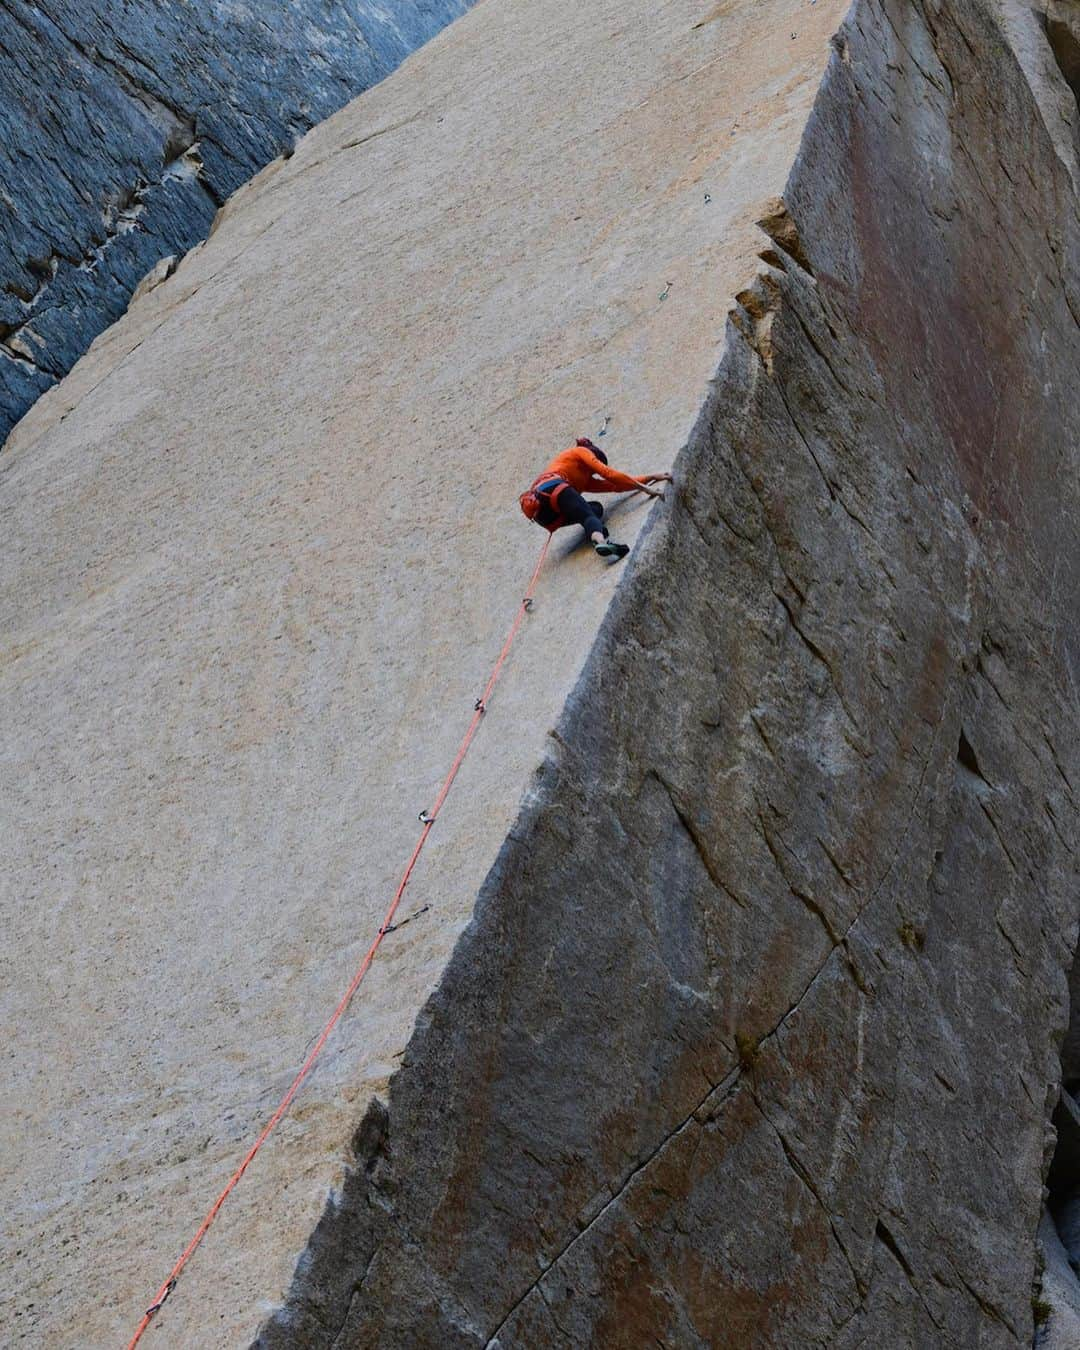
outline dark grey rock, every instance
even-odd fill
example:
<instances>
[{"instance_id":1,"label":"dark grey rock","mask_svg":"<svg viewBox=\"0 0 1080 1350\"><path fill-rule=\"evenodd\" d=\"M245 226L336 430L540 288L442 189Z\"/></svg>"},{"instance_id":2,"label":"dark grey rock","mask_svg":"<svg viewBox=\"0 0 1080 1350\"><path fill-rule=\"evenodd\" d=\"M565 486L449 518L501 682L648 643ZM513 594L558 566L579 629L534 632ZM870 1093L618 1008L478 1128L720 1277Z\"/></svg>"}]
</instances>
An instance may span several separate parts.
<instances>
[{"instance_id":1,"label":"dark grey rock","mask_svg":"<svg viewBox=\"0 0 1080 1350\"><path fill-rule=\"evenodd\" d=\"M200 5L139 0L118 7L101 0L0 0L0 388L0 441L36 398L70 368L97 334L122 314L137 283L161 256L183 253L206 236L218 205L259 168L291 147L302 133L395 68L404 57L468 7L471 0L394 0L388 7L363 0L324 5L313 0L248 8L217 0Z\"/></svg>"},{"instance_id":2,"label":"dark grey rock","mask_svg":"<svg viewBox=\"0 0 1080 1350\"><path fill-rule=\"evenodd\" d=\"M1080 1341L1080 1284L1049 1213L1044 1213L1039 1228L1039 1239L1044 1264L1039 1297L1034 1301L1036 1332L1034 1344L1038 1350L1073 1350Z\"/></svg>"}]
</instances>

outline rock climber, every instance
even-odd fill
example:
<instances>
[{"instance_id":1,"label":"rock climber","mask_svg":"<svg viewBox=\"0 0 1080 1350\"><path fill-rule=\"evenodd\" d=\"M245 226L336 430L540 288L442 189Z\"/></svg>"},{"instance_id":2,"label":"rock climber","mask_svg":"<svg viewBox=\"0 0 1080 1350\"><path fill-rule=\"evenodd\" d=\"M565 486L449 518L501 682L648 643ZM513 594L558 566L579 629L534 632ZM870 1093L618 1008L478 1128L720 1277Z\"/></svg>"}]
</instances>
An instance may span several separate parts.
<instances>
[{"instance_id":1,"label":"rock climber","mask_svg":"<svg viewBox=\"0 0 1080 1350\"><path fill-rule=\"evenodd\" d=\"M630 551L627 545L611 541L603 521L604 509L601 503L584 499L583 492L607 493L640 492L662 500L664 492L653 484L672 481L672 475L665 473L632 477L609 467L606 456L589 438L578 438L575 445L557 455L520 498L521 509L526 516L551 532L568 525L580 525L599 557L621 559Z\"/></svg>"}]
</instances>

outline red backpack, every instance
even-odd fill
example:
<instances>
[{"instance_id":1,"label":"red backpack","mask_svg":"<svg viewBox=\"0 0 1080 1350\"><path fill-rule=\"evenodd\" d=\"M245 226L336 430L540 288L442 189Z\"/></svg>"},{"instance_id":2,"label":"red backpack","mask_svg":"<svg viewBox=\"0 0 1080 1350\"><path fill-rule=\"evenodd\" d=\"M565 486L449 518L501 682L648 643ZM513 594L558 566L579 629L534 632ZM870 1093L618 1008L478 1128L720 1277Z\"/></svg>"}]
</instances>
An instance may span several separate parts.
<instances>
[{"instance_id":1,"label":"red backpack","mask_svg":"<svg viewBox=\"0 0 1080 1350\"><path fill-rule=\"evenodd\" d=\"M560 480L551 491L541 491L537 485L544 480L545 476L541 476L530 488L519 497L519 504L524 515L531 521L536 520L542 508L546 505L556 513L556 517L552 524L545 526L551 532L561 524L557 511L557 501L563 490L570 485ZM556 480L548 478L549 483Z\"/></svg>"}]
</instances>

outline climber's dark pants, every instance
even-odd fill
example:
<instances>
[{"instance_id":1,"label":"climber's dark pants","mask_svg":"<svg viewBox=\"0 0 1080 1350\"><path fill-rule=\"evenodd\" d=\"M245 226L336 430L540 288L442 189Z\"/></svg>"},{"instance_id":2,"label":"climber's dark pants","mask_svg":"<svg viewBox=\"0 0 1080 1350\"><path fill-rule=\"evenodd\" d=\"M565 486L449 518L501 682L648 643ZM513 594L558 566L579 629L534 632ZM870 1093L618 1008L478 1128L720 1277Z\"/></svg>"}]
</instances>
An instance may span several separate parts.
<instances>
[{"instance_id":1,"label":"climber's dark pants","mask_svg":"<svg viewBox=\"0 0 1080 1350\"><path fill-rule=\"evenodd\" d=\"M539 523L547 528L578 524L584 529L587 538L598 532L608 535L602 523L604 508L600 503L587 500L571 486L567 485L559 494L554 514L545 504L537 518Z\"/></svg>"}]
</instances>

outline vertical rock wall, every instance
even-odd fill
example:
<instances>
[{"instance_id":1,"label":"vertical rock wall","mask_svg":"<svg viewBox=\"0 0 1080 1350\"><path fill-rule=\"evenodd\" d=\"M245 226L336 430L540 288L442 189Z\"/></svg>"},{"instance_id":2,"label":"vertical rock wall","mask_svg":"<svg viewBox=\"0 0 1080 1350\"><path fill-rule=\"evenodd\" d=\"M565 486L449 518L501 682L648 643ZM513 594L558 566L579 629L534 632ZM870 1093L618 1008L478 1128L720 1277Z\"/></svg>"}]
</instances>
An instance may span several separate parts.
<instances>
[{"instance_id":1,"label":"vertical rock wall","mask_svg":"<svg viewBox=\"0 0 1080 1350\"><path fill-rule=\"evenodd\" d=\"M763 270L732 314L723 366L679 466L678 500L653 523L560 724L552 750L388 1093L356 1133L356 1165L300 1263L289 1304L262 1329L259 1346L1029 1345L1042 1308L1036 1243L1077 919L1078 621L1080 226L1069 147L1048 120L996 10L975 0L858 0L840 37L785 198L767 217Z\"/></svg>"},{"instance_id":2,"label":"vertical rock wall","mask_svg":"<svg viewBox=\"0 0 1080 1350\"><path fill-rule=\"evenodd\" d=\"M604 425L611 459L633 472L667 469L695 423L719 358L730 300L756 268L761 203L784 189L848 0L679 0L491 0L470 10L385 80L317 127L230 199L210 237L124 315L22 420L0 457L0 700L6 712L0 771L5 853L0 879L0 1020L11 1030L2 1079L0 1320L19 1346L120 1345L285 1089L368 946L494 662L541 543L515 499L555 449ZM300 1096L227 1203L152 1327L153 1342L198 1348L246 1344L285 1295L300 1254L351 1158L349 1143L372 1095L384 1093L496 859L613 596L631 576L560 536L485 723L410 885L405 926L393 933ZM650 511L637 500L612 507L616 535L633 544Z\"/></svg>"},{"instance_id":3,"label":"vertical rock wall","mask_svg":"<svg viewBox=\"0 0 1080 1350\"><path fill-rule=\"evenodd\" d=\"M0 337L0 442L37 396L68 371L96 335L122 314L139 279L162 257L182 254L206 235L218 205L270 159L289 150L300 135L392 70L414 49L467 8L468 0L395 0L387 6L360 0L343 3L239 4L227 0L195 5L140 0L118 7L101 0L0 1Z\"/></svg>"}]
</instances>

